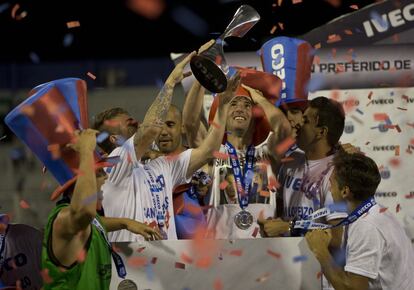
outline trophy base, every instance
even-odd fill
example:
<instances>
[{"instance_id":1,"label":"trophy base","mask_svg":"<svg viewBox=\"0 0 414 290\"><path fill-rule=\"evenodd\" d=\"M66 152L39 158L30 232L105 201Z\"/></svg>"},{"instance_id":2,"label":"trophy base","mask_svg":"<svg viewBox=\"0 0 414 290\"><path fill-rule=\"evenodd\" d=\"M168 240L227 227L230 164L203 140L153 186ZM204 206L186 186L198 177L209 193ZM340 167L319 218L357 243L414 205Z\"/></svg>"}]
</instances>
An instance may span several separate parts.
<instances>
[{"instance_id":1,"label":"trophy base","mask_svg":"<svg viewBox=\"0 0 414 290\"><path fill-rule=\"evenodd\" d=\"M211 92L216 93L220 93L224 91L227 87L227 79L225 74L215 62L205 57L200 55L196 55L191 59L190 63L191 69L195 77L200 83L204 87Z\"/></svg>"}]
</instances>

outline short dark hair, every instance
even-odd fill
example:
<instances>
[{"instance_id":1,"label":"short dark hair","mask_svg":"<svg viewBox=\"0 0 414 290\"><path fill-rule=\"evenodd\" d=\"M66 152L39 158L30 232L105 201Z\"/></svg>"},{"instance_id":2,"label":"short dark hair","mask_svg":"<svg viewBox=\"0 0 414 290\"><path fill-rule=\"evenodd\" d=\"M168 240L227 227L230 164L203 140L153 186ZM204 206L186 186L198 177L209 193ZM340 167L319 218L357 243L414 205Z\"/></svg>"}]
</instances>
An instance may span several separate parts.
<instances>
[{"instance_id":1,"label":"short dark hair","mask_svg":"<svg viewBox=\"0 0 414 290\"><path fill-rule=\"evenodd\" d=\"M375 195L376 190L381 180L381 177L376 163L370 158L360 153L349 154L341 151L339 151L334 159L335 172L338 185L341 190L344 186L348 186L353 194L353 196L356 200L363 201Z\"/></svg>"},{"instance_id":2,"label":"short dark hair","mask_svg":"<svg viewBox=\"0 0 414 290\"><path fill-rule=\"evenodd\" d=\"M328 133L327 137L329 145L336 146L343 132L345 124L345 113L343 108L341 104L335 100L329 99L325 97L317 97L309 102L309 107L317 109L318 121L318 126L326 126L328 129Z\"/></svg>"},{"instance_id":3,"label":"short dark hair","mask_svg":"<svg viewBox=\"0 0 414 290\"><path fill-rule=\"evenodd\" d=\"M128 111L122 108L118 107L114 107L101 112L97 114L94 118L93 122L93 126L92 128L101 132L105 131L109 133L110 135L119 134L116 127L112 126L107 126L106 121L110 120L118 116L118 115L125 114L129 115ZM98 145L107 153L110 153L117 146L110 142L109 138L107 138Z\"/></svg>"}]
</instances>

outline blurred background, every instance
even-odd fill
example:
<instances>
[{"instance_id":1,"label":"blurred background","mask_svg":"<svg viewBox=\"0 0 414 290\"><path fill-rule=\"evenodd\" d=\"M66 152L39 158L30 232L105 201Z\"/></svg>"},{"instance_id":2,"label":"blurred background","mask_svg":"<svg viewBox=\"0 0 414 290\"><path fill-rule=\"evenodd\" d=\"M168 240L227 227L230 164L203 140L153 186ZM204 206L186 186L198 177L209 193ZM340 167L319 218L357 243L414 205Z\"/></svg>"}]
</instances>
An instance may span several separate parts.
<instances>
[{"instance_id":1,"label":"blurred background","mask_svg":"<svg viewBox=\"0 0 414 290\"><path fill-rule=\"evenodd\" d=\"M300 36L338 17L358 10L375 2L371 0L268 0L243 1L223 0L111 0L101 1L57 0L0 0L0 195L0 212L11 213L13 221L43 227L48 211L55 205L47 199L57 184L48 173L42 174L42 166L26 147L16 140L3 122L4 116L15 106L25 99L30 89L39 84L52 80L67 77L80 77L88 82L89 117L102 110L115 105L129 109L132 115L141 120L164 80L174 66L169 53L190 52L209 40L217 37L222 33L240 4L250 4L261 14L261 21L243 38L226 39L225 52L257 51L264 42L276 36ZM182 107L185 92L180 87L175 93L173 103Z\"/></svg>"}]
</instances>

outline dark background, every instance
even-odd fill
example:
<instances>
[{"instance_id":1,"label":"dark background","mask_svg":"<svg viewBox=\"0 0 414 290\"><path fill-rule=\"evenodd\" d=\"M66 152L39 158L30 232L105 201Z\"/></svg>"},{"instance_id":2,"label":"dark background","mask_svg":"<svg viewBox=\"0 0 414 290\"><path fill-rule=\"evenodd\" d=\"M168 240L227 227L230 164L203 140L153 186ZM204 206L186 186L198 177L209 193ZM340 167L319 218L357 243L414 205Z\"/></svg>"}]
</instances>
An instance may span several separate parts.
<instances>
[{"instance_id":1,"label":"dark background","mask_svg":"<svg viewBox=\"0 0 414 290\"><path fill-rule=\"evenodd\" d=\"M256 50L269 38L280 35L299 36L341 15L354 11L350 6L355 5L361 8L376 1L370 0L304 0L300 3L294 5L291 0L260 0L252 1L212 0L52 0L30 0L8 1L0 0L0 62L26 62L39 63L43 61L57 61L91 59L119 59L146 58L168 56L170 52L180 52L194 50L209 39L218 37L230 21L240 4L250 4L261 14L261 21L242 39L235 38L226 40L228 44L226 51ZM65 24L70 21L80 21L80 27L69 29ZM12 12L16 4L20 5L12 18ZM269 33L274 25L278 25L274 34ZM281 29L278 23L282 23L285 29Z\"/></svg>"}]
</instances>

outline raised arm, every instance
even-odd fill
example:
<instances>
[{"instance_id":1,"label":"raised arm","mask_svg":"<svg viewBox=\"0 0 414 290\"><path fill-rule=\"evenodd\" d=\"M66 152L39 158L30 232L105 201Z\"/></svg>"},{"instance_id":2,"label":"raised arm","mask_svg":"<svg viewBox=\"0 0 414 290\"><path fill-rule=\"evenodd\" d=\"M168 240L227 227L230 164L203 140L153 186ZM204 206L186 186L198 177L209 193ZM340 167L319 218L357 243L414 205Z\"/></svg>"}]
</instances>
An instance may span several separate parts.
<instances>
[{"instance_id":1,"label":"raised arm","mask_svg":"<svg viewBox=\"0 0 414 290\"><path fill-rule=\"evenodd\" d=\"M193 149L191 155L189 166L187 172L187 177L191 176L194 172L208 162L209 159L213 158L213 152L219 150L224 134L228 108L229 102L234 95L237 88L240 83L240 76L238 73L229 81L228 86L225 92L217 96L219 99L219 106L216 114L214 120L215 126L211 125L207 136L198 148Z\"/></svg>"},{"instance_id":2,"label":"raised arm","mask_svg":"<svg viewBox=\"0 0 414 290\"><path fill-rule=\"evenodd\" d=\"M196 80L195 80L186 97L183 109L183 124L185 131L188 143L190 147L195 148L199 147L207 135L207 129L201 121L201 116L204 96L205 92L205 88Z\"/></svg>"},{"instance_id":3,"label":"raised arm","mask_svg":"<svg viewBox=\"0 0 414 290\"><path fill-rule=\"evenodd\" d=\"M183 78L191 74L184 73L184 67L196 53L195 50L185 58L176 66L167 79L164 85L145 115L143 122L139 127L134 137L134 146L137 160L140 160L143 155L152 143L158 136L160 133L170 106L175 85L181 82Z\"/></svg>"},{"instance_id":4,"label":"raised arm","mask_svg":"<svg viewBox=\"0 0 414 290\"><path fill-rule=\"evenodd\" d=\"M75 235L82 231L86 230L96 215L96 202L84 202L90 200L96 200L97 188L96 176L94 168L94 152L96 145L96 135L98 131L88 129L81 132L75 131L75 143L67 146L79 153L80 163L78 176L69 207L63 209L58 215L55 221L54 225L59 224L53 232L67 240L69 240Z\"/></svg>"},{"instance_id":5,"label":"raised arm","mask_svg":"<svg viewBox=\"0 0 414 290\"><path fill-rule=\"evenodd\" d=\"M268 142L269 153L277 160L281 158L277 155L274 149L275 145L286 139L287 137L291 136L291 127L289 122L283 112L274 105L267 100L260 91L251 88L247 86L243 85L250 93L254 102L263 109L265 115L271 126L273 133L271 137Z\"/></svg>"}]
</instances>

